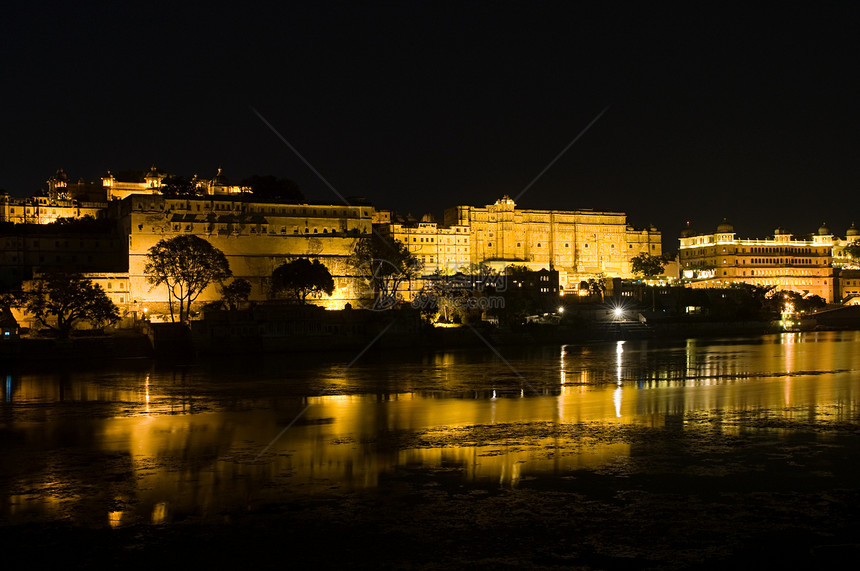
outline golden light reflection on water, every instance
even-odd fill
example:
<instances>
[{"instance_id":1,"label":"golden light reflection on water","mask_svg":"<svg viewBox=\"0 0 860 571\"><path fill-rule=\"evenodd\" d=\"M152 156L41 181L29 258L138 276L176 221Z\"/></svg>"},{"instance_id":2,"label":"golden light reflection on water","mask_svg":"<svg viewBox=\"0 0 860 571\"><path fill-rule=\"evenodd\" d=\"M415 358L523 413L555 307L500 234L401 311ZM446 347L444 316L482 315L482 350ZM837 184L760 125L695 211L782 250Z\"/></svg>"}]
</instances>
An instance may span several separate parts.
<instances>
[{"instance_id":1,"label":"golden light reflection on water","mask_svg":"<svg viewBox=\"0 0 860 571\"><path fill-rule=\"evenodd\" d=\"M21 459L19 472L3 472L8 491L0 497L0 512L11 518L89 518L115 527L140 520L157 524L186 516L210 517L290 495L377 487L382 478L406 468L456 470L462 479L515 487L525 478L540 474L567 474L577 470L594 470L630 455L631 443L612 438L596 439L575 427L617 427L633 425L663 430L671 417L685 430L703 425L729 435L745 428L725 418L730 413L768 414L770 418L818 423L853 422L860 407L860 337L784 334L756 342L736 341L714 344L692 341L669 347L632 342L598 346L568 346L545 357L512 361L540 391L510 384L512 375L500 364L464 363L449 353L433 361L434 369L403 369L426 386L459 386L464 376L483 368L482 386L455 394L423 391L295 396L266 400L239 397L248 386L230 389L230 407L200 397L212 387L193 388L148 371L121 381L51 380L30 375L14 379L4 396L2 431L23 444L9 453L9 463ZM108 415L68 418L63 415L67 404L110 404ZM369 366L342 376L343 387L377 373ZM255 457L306 407L306 413L256 462Z\"/></svg>"}]
</instances>

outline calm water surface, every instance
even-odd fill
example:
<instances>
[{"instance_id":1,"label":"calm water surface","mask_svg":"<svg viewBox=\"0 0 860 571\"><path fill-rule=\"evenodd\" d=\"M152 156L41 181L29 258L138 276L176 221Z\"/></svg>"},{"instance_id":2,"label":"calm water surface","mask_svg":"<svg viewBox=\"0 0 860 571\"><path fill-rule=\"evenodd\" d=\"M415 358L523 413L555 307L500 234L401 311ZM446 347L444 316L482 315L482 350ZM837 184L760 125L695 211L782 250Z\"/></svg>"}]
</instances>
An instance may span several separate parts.
<instances>
[{"instance_id":1,"label":"calm water surface","mask_svg":"<svg viewBox=\"0 0 860 571\"><path fill-rule=\"evenodd\" d=\"M604 436L630 427L737 434L756 426L778 437L788 424L804 423L825 435L836 424L857 423L860 400L860 332L827 332L673 342L634 341L523 349L501 348L501 357L486 349L455 352L369 354L348 368L354 356L290 356L178 367L142 362L91 368L0 369L0 452L0 519L9 523L69 520L87 525L121 526L130 523L217 519L234 510L247 510L302 495L372 489L397 469L457 467L464 481L514 487L525 478L548 474L563 477L577 470L600 470L638 452L629 440Z\"/></svg>"}]
</instances>

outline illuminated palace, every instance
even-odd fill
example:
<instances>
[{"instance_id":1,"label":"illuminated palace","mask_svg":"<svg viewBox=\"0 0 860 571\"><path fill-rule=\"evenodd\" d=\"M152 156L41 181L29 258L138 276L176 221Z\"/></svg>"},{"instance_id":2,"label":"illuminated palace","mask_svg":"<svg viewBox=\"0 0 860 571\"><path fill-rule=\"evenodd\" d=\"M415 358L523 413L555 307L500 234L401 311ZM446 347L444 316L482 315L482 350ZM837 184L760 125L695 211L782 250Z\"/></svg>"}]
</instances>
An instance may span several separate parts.
<instances>
[{"instance_id":1,"label":"illuminated palace","mask_svg":"<svg viewBox=\"0 0 860 571\"><path fill-rule=\"evenodd\" d=\"M374 216L374 223L380 231L403 243L407 248L422 264L422 273L429 276L437 272L449 274L468 270L471 263L471 239L468 226L453 225L448 227L441 226L426 214L420 222L410 216L402 217L387 211L377 211Z\"/></svg>"},{"instance_id":2,"label":"illuminated palace","mask_svg":"<svg viewBox=\"0 0 860 571\"><path fill-rule=\"evenodd\" d=\"M143 272L147 251L160 240L183 234L193 234L207 240L226 254L234 278L244 278L252 284L251 300L267 299L267 280L278 265L294 257L305 256L320 260L332 273L336 287L334 295L318 302L328 307L340 308L349 302L356 303L355 279L346 264L358 237L371 233L372 206L256 201L247 188L230 185L220 171L213 179L193 179L201 194L197 196L176 198L160 194L165 174L154 167L137 181L116 180L109 172L99 184L79 183L70 184L62 170L48 181L48 191L36 199L42 215L37 216L33 199L10 199L4 196L2 204L11 216L3 217L5 221L45 224L61 218L81 218L88 214L103 220L109 230L103 235L65 235L61 226L49 232L8 228L0 246L0 279L26 280L48 271L81 271L99 283L123 311L154 314L167 312L167 294L164 288L152 288ZM198 298L196 306L222 298L216 286L211 284ZM84 198L102 198L92 203L99 207L85 212L71 207Z\"/></svg>"},{"instance_id":3,"label":"illuminated palace","mask_svg":"<svg viewBox=\"0 0 860 571\"><path fill-rule=\"evenodd\" d=\"M444 211L444 225L449 228L463 228L470 236L470 264L485 264L501 269L510 265L523 265L533 270L547 269L559 271L559 283L565 288L578 287L579 281L592 277L633 277L630 266L630 259L642 252L657 256L662 255L661 234L652 226L647 229L637 230L627 224L625 213L595 211L586 209L571 211L518 209L511 198L505 196L493 204L483 207L457 206Z\"/></svg>"},{"instance_id":4,"label":"illuminated palace","mask_svg":"<svg viewBox=\"0 0 860 571\"><path fill-rule=\"evenodd\" d=\"M221 196L185 198L171 198L155 195L131 195L121 201L119 218L123 231L128 237L128 272L131 297L138 306L154 307L156 303L167 299L166 290L151 289L143 272L147 251L161 239L184 234L198 235L225 253L235 278L244 278L252 284L251 299L258 300L267 298L267 280L277 266L292 257L304 256L320 260L330 271L335 281L336 293L321 304L340 309L348 302L356 302L352 273L347 267L347 258L352 254L357 237L371 231L372 207L316 204L288 204L251 201L246 197ZM199 298L199 302L219 300L221 294L211 285Z\"/></svg>"},{"instance_id":5,"label":"illuminated palace","mask_svg":"<svg viewBox=\"0 0 860 571\"><path fill-rule=\"evenodd\" d=\"M782 229L777 229L772 239L740 239L736 237L733 226L724 220L713 234L698 234L688 227L682 233L680 239L680 266L687 285L693 287L726 287L735 282L740 282L763 286L775 286L781 290L791 290L803 294L815 294L832 303L838 295L832 262L834 237L826 226L819 227L818 232L807 239L795 239L793 235Z\"/></svg>"},{"instance_id":6,"label":"illuminated palace","mask_svg":"<svg viewBox=\"0 0 860 571\"><path fill-rule=\"evenodd\" d=\"M336 294L317 303L336 309L356 300L355 279L347 263L358 237L371 233L372 225L402 242L424 263L424 274L461 272L481 263L500 270L509 265L522 265L534 270L558 270L561 287L577 289L581 280L593 277L631 277L630 259L640 253L661 255L661 234L653 227L637 231L627 224L625 213L584 210L571 211L518 209L508 196L484 207L458 206L446 210L442 225L428 217L421 219L396 217L365 204L342 205L257 201L249 188L230 184L220 170L212 179L192 178L199 194L191 197L172 197L161 193L167 174L154 167L145 173L105 174L98 183L72 182L61 169L47 181L47 190L28 200L0 196L0 221L45 224L64 218L98 217L111 227L102 235L64 236L62 227L39 233L10 229L0 244L0 273L20 281L51 270L77 269L97 279L123 311L165 313L167 296L163 288L152 288L143 272L147 251L161 239L189 233L205 239L225 253L235 278L244 278L252 284L251 300L266 299L268 278L276 267L291 257L305 256L322 261L335 278ZM221 298L216 286L209 286L197 300L198 306Z\"/></svg>"},{"instance_id":7,"label":"illuminated palace","mask_svg":"<svg viewBox=\"0 0 860 571\"><path fill-rule=\"evenodd\" d=\"M65 218L99 217L103 215L110 201L122 199L133 194L151 194L159 192L166 174L153 166L149 171L130 180L119 180L109 170L98 183L86 182L82 179L71 183L68 176L61 168L47 181L47 189L36 196L25 198L15 198L4 194L0 196L0 222L46 224ZM236 195L250 192L250 188L230 184L219 168L213 179L205 179L194 176L191 181L203 195Z\"/></svg>"}]
</instances>

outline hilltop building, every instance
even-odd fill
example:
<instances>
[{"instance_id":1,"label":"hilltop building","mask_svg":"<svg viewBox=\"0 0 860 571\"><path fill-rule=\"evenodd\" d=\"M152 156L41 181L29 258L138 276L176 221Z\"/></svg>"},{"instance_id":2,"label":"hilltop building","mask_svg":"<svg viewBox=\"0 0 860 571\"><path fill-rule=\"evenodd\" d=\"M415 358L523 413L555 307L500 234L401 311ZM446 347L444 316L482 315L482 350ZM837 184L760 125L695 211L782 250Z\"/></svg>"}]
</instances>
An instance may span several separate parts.
<instances>
[{"instance_id":1,"label":"hilltop building","mask_svg":"<svg viewBox=\"0 0 860 571\"><path fill-rule=\"evenodd\" d=\"M118 178L109 171L102 177L99 183L86 182L82 179L72 183L62 168L46 181L48 187L36 196L25 198L11 197L5 194L0 195L0 222L9 222L19 224L48 224L64 218L75 219L89 216L95 218L102 217L111 201L120 200L135 194L160 194L164 180L168 175L153 166L147 173L124 173ZM250 194L250 187L231 185L220 168L212 179L199 178L195 175L191 181L201 194L207 196L232 196Z\"/></svg>"},{"instance_id":2,"label":"hilltop building","mask_svg":"<svg viewBox=\"0 0 860 571\"><path fill-rule=\"evenodd\" d=\"M87 217L97 218L102 216L107 206L107 202L85 202L74 199L53 199L43 196L20 198L12 197L3 193L0 197L0 222L5 222L17 224L49 224L61 219L77 219Z\"/></svg>"},{"instance_id":3,"label":"hilltop building","mask_svg":"<svg viewBox=\"0 0 860 571\"><path fill-rule=\"evenodd\" d=\"M776 229L772 239L737 239L733 226L724 219L714 233L698 233L688 227L681 233L679 256L682 276L688 286L696 288L713 287L726 287L738 282L764 286L775 286L781 290L791 290L803 294L815 294L830 302L838 298L832 261L834 237L828 228L822 225L809 239L796 239L792 234L781 228Z\"/></svg>"},{"instance_id":4,"label":"hilltop building","mask_svg":"<svg viewBox=\"0 0 860 571\"><path fill-rule=\"evenodd\" d=\"M134 180L119 180L109 171L102 177L101 182L108 200L121 200L134 194L158 194L162 187L167 174L153 166L145 175ZM199 190L200 194L209 196L249 194L251 190L249 187L230 184L226 176L222 173L222 169L218 168L216 175L210 179L201 178L194 174L190 182Z\"/></svg>"}]
</instances>

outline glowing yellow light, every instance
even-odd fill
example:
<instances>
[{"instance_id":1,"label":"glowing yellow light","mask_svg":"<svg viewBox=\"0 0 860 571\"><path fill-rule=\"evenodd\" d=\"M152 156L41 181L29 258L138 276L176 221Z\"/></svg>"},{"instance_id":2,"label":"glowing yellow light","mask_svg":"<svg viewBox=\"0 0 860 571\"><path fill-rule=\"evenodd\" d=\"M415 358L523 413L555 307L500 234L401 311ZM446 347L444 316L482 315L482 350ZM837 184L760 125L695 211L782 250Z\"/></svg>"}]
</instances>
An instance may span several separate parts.
<instances>
[{"instance_id":1,"label":"glowing yellow light","mask_svg":"<svg viewBox=\"0 0 860 571\"><path fill-rule=\"evenodd\" d=\"M153 512L151 518L153 524L159 524L163 523L166 519L167 511L167 504L164 502L158 502L154 507Z\"/></svg>"}]
</instances>

